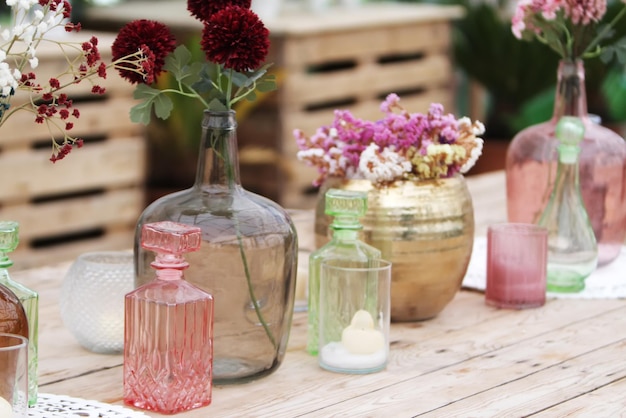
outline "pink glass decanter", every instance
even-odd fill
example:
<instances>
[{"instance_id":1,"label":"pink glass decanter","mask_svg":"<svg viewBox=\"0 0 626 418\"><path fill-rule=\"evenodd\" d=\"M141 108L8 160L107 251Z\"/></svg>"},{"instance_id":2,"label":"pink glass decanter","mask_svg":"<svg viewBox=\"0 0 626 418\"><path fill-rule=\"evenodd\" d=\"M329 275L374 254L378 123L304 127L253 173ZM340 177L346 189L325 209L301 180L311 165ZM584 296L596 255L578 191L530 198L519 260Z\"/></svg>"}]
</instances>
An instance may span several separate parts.
<instances>
[{"instance_id":1,"label":"pink glass decanter","mask_svg":"<svg viewBox=\"0 0 626 418\"><path fill-rule=\"evenodd\" d=\"M143 248L158 253L151 266L157 271L155 279L127 294L125 300L124 387L124 402L131 406L166 414L172 414L211 404L213 345L213 296L184 280L182 271L189 266L182 255L199 249L202 240L200 228L165 221L143 225L141 244Z\"/></svg>"},{"instance_id":2,"label":"pink glass decanter","mask_svg":"<svg viewBox=\"0 0 626 418\"><path fill-rule=\"evenodd\" d=\"M594 122L588 117L585 87L585 74L582 61L560 60L554 111L552 120L524 129L514 137L507 151L506 166L506 177L508 221L513 222L536 223L547 203L554 185L557 163L557 141L555 137L556 122L563 116L575 116L581 119L585 127L585 135L582 143L579 164L580 184L583 198L598 244L598 266L608 264L619 255L626 233L626 142L617 133Z\"/></svg>"}]
</instances>

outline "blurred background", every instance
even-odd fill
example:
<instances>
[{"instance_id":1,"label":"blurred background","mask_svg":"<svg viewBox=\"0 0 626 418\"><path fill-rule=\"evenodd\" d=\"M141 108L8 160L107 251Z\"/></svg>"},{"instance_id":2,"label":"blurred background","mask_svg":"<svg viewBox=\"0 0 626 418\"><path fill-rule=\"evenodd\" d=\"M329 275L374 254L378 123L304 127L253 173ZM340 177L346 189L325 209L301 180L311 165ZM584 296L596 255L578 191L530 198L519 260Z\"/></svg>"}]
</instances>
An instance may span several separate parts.
<instances>
[{"instance_id":1,"label":"blurred background","mask_svg":"<svg viewBox=\"0 0 626 418\"><path fill-rule=\"evenodd\" d=\"M271 34L269 61L278 80L278 89L237 106L239 152L243 187L269 198L290 209L313 209L317 191L311 184L317 173L296 159L297 148L292 133L296 127L309 134L332 121L334 109L349 109L360 118L379 119L379 104L389 93L396 92L409 112L426 112L431 102L441 102L448 112L481 120L486 126L484 153L469 175L504 169L505 150L515 134L527 126L550 119L552 113L558 56L543 44L519 41L511 34L510 17L515 5L514 1L478 1L456 0L426 1L340 0L252 0L252 8L262 17ZM78 91L73 99L80 104L81 118L73 133L85 138L86 146L58 164L49 163L49 135L27 119L5 128L0 146L0 178L9 179L0 190L0 218L17 220L21 225L21 243L15 255L16 268L71 258L84 251L131 248L137 217L148 204L162 195L191 187L195 175L203 109L198 103L175 97L175 113L166 121L154 119L148 127L131 123L128 113L134 103L132 86L110 73L105 84L108 92L97 101ZM187 11L186 0L73 0L73 20L83 25L82 37L98 34L103 59L110 60L110 45L121 26L134 19L154 19L167 23L196 56L203 57L198 45L202 27ZM622 64L590 60L585 63L589 112L595 114L602 123L624 135L626 120L626 67ZM59 68L59 52L38 52L41 71ZM616 14L620 1L609 0L607 16ZM172 82L166 75L157 81L164 86ZM626 35L626 25L619 26L617 35Z\"/></svg>"},{"instance_id":2,"label":"blurred background","mask_svg":"<svg viewBox=\"0 0 626 418\"><path fill-rule=\"evenodd\" d=\"M262 98L251 108L244 106L238 110L242 174L245 187L291 207L310 207L310 200L305 197L316 192L305 184L313 178L294 158L295 149L290 132L294 126L312 134L315 126L331 123L333 108L349 108L362 117L376 117L377 102L392 90L399 94L411 111L427 111L428 101L441 101L449 111L483 121L487 128L485 154L472 174L503 168L503 156L510 139L524 127L550 119L552 112L558 55L539 42L522 42L511 34L510 18L516 1L420 0L253 0L252 8L262 17L272 34L272 51L270 59L283 85L274 93ZM178 100L178 115L165 123L155 123L146 131L150 150L147 199L151 200L167 190L191 184L195 167L194 160L200 135L201 108L189 112L191 104ZM130 0L83 0L77 4L77 17L87 29L114 32L132 18L159 18L174 27L179 38L198 54L199 25L187 15L185 0L153 0L147 8L145 2ZM594 58L585 63L589 112L598 116L603 124L619 130L626 119L626 67L616 62L606 65ZM289 57L289 48L306 48L304 38L316 44L313 49L346 49L313 57ZM354 84L354 89L340 97L334 89L343 82ZM617 13L620 1L610 0L607 14L609 18ZM306 82L315 86L315 98L304 99ZM298 106L308 108L308 123L297 124L302 116ZM385 33L392 34L386 41L388 51L377 47ZM378 80L396 76L404 79L404 83L391 83ZM294 190L288 176L302 177ZM167 167L178 166L177 170L163 169L159 161L163 156ZM448 59L437 67L432 58ZM626 25L621 25L619 36L626 35ZM307 79L302 73L322 75ZM418 71L430 61L430 70ZM396 72L379 71L395 66ZM377 91L370 83L381 85ZM440 8L439 14L429 6ZM180 165L173 158L181 158Z\"/></svg>"}]
</instances>

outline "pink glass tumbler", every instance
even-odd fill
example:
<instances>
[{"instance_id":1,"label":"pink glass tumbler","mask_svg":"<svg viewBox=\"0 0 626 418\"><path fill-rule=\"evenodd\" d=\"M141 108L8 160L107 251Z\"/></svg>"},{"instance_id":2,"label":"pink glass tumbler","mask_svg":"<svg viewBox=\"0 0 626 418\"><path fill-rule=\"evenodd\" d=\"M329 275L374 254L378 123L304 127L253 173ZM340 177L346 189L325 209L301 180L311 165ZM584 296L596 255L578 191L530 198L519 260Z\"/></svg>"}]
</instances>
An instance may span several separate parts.
<instances>
[{"instance_id":1,"label":"pink glass tumbler","mask_svg":"<svg viewBox=\"0 0 626 418\"><path fill-rule=\"evenodd\" d=\"M547 230L537 225L522 223L503 223L489 226L487 237L487 267L485 300L487 305L500 308L515 309L533 308L543 306L545 302L546 294L547 250Z\"/></svg>"}]
</instances>

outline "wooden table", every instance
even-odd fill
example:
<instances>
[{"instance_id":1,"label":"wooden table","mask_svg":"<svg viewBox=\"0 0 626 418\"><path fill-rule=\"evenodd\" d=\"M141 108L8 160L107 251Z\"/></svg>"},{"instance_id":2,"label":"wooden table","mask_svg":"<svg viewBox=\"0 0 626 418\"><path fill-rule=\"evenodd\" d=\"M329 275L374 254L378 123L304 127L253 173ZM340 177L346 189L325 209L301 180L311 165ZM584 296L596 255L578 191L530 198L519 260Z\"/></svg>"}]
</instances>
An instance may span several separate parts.
<instances>
[{"instance_id":1,"label":"wooden table","mask_svg":"<svg viewBox=\"0 0 626 418\"><path fill-rule=\"evenodd\" d=\"M485 306L482 293L462 290L437 318L422 322L392 324L390 360L386 371L363 376L336 374L319 369L316 358L304 353L306 313L297 313L294 317L288 352L281 367L272 375L249 384L213 388L213 405L178 415L182 417L410 417L421 415L438 417L497 416L574 416L607 417L623 416L626 407L626 300L549 300L543 308L519 311L495 309ZM58 307L59 287L68 264L16 272L13 277L41 293L40 325L40 391L120 404L122 397L122 357L118 355L97 355L82 349L61 322ZM503 174L499 172L468 178L475 204L478 233L483 233L487 223L504 220L504 197Z\"/></svg>"}]
</instances>

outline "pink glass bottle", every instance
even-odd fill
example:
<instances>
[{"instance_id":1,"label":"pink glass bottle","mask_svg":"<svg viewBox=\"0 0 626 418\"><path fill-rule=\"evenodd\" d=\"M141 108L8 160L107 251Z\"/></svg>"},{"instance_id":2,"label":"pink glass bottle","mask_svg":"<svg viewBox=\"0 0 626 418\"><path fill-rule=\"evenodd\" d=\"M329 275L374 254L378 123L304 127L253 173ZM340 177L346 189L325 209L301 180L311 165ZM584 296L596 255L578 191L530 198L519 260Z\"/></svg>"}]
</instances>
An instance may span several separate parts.
<instances>
[{"instance_id":1,"label":"pink glass bottle","mask_svg":"<svg viewBox=\"0 0 626 418\"><path fill-rule=\"evenodd\" d=\"M507 208L509 222L536 223L547 203L554 185L557 163L557 141L555 137L556 122L563 116L575 116L581 119L585 127L585 135L582 143L579 164L580 185L584 202L598 243L598 265L608 264L619 255L626 233L626 142L615 132L591 121L587 112L584 65L582 61L561 60L559 66L554 112L551 120L524 129L514 137L507 151L506 164Z\"/></svg>"},{"instance_id":2,"label":"pink glass bottle","mask_svg":"<svg viewBox=\"0 0 626 418\"><path fill-rule=\"evenodd\" d=\"M146 224L142 228L141 244L143 248L158 253L151 266L157 271L155 279L127 294L125 300L124 387L124 402L135 407L166 414L172 414L211 404L213 343L213 296L184 280L182 271L189 266L182 255L199 249L201 242L201 229L167 221Z\"/></svg>"}]
</instances>

